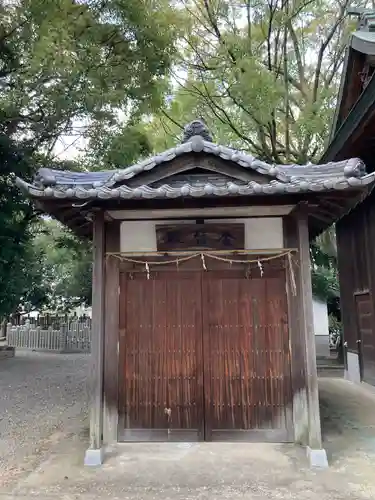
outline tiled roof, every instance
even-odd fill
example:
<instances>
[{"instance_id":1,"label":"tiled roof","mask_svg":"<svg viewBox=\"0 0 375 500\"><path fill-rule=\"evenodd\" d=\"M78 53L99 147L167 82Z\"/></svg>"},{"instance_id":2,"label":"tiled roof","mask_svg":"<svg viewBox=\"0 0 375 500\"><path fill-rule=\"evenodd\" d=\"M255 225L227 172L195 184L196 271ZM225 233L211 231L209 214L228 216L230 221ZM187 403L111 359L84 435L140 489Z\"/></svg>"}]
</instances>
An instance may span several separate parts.
<instances>
[{"instance_id":1,"label":"tiled roof","mask_svg":"<svg viewBox=\"0 0 375 500\"><path fill-rule=\"evenodd\" d=\"M33 183L29 184L18 178L17 183L20 188L33 198L82 199L125 199L232 196L239 195L266 195L296 193L319 192L357 188L371 184L375 179L374 174L366 175L365 165L358 159L351 159L339 162L332 162L322 165L274 165L266 163L240 151L218 145L204 139L200 136L193 136L190 140L166 151L126 168L112 171L94 172L79 172L61 171L44 168L40 169ZM255 181L245 182L234 179L216 178L207 172L207 176L189 175L185 182L172 180L170 183L161 181L157 184L132 187L127 184L129 180L145 171L149 171L182 155L195 153L213 155L265 176L261 183Z\"/></svg>"},{"instance_id":2,"label":"tiled roof","mask_svg":"<svg viewBox=\"0 0 375 500\"><path fill-rule=\"evenodd\" d=\"M375 13L374 8L370 10L364 10L361 12L357 11L357 15L359 15L359 23L356 31L351 35L350 45L356 50L363 53L371 55L375 55L375 34L374 30L375 22ZM354 14L356 12L350 12Z\"/></svg>"}]
</instances>

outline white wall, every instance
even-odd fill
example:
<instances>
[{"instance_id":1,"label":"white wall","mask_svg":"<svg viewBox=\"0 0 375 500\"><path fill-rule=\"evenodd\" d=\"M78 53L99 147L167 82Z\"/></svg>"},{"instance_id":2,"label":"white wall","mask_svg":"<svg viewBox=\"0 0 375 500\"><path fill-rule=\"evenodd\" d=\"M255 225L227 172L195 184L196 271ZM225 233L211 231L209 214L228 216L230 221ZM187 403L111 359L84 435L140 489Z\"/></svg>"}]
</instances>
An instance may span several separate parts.
<instances>
[{"instance_id":1,"label":"white wall","mask_svg":"<svg viewBox=\"0 0 375 500\"><path fill-rule=\"evenodd\" d=\"M329 340L329 327L328 314L327 303L313 297L313 316L315 339L316 355L320 357L327 357L330 355Z\"/></svg>"},{"instance_id":2,"label":"white wall","mask_svg":"<svg viewBox=\"0 0 375 500\"><path fill-rule=\"evenodd\" d=\"M283 226L281 217L263 217L265 218L229 219L204 219L205 223L213 222L230 223L244 223L245 227L245 250L258 249L279 249L283 247ZM145 221L122 221L120 228L120 251L125 253L130 252L151 252L157 250L155 226L159 224L166 224L170 223L177 224L191 224L192 220L183 220L179 221L173 220L159 220Z\"/></svg>"},{"instance_id":3,"label":"white wall","mask_svg":"<svg viewBox=\"0 0 375 500\"><path fill-rule=\"evenodd\" d=\"M320 336L329 336L329 327L328 314L327 303L320 300L314 297L313 300L313 311L314 329L315 335Z\"/></svg>"}]
</instances>

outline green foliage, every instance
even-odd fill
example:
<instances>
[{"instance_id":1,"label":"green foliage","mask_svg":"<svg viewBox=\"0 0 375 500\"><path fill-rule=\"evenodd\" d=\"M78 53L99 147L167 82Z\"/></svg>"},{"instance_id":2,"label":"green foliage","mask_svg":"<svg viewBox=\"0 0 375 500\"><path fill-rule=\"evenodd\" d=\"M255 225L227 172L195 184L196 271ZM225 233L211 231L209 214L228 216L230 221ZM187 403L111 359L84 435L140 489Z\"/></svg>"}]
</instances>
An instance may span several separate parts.
<instances>
[{"instance_id":1,"label":"green foliage","mask_svg":"<svg viewBox=\"0 0 375 500\"><path fill-rule=\"evenodd\" d=\"M34 254L30 244L32 237L32 224L34 216L31 206L24 198L14 183L15 175L21 175L27 178L31 175L34 169L33 163L27 151L21 151L5 134L0 134L0 218L0 318L13 312L18 306L22 296L28 302L43 302L44 296L41 286L38 270L39 255Z\"/></svg>"},{"instance_id":2,"label":"green foliage","mask_svg":"<svg viewBox=\"0 0 375 500\"><path fill-rule=\"evenodd\" d=\"M348 18L346 11L349 3L334 0L283 2L275 0L264 2L181 0L177 4L185 7L188 27L180 53L179 70L174 73L172 91L163 108L144 125L156 152L170 146L181 133L182 126L193 118L203 116L213 134L216 141L247 151L268 162L301 164L318 161L329 137L333 114L335 110L346 45L350 33L354 28L356 20ZM339 292L334 240L330 230L314 244L311 250L313 293L328 302L331 309L337 313ZM356 7L372 7L369 1L358 1Z\"/></svg>"},{"instance_id":3,"label":"green foliage","mask_svg":"<svg viewBox=\"0 0 375 500\"><path fill-rule=\"evenodd\" d=\"M347 1L331 0L284 2L276 0L257 2L234 0L84 0L22 0L0 3L0 134L0 201L0 316L12 312L22 297L29 308L48 302L58 308L70 307L76 301L88 302L90 294L90 249L49 221L44 221L42 234L33 234L34 212L14 186L14 173L26 179L32 175L35 164L63 168L107 169L124 167L151 153L167 149L181 136L183 124L202 115L217 141L247 151L267 161L279 163L317 161L327 139L335 106L346 41L354 22L346 17ZM313 291L320 297L336 300L338 296L336 262L321 240L312 247ZM89 141L88 153L76 164L53 161L53 149L58 139L66 135ZM42 284L27 264L35 263L34 269L42 269ZM357 6L368 6L364 0Z\"/></svg>"},{"instance_id":4,"label":"green foliage","mask_svg":"<svg viewBox=\"0 0 375 500\"><path fill-rule=\"evenodd\" d=\"M109 128L104 135L102 127L95 130L92 135L89 146L89 151L83 161L84 166L90 170L104 170L116 168L123 168L136 162L139 158L149 156L152 152L152 146L148 135L141 124L134 125L130 124L121 127Z\"/></svg>"},{"instance_id":5,"label":"green foliage","mask_svg":"<svg viewBox=\"0 0 375 500\"><path fill-rule=\"evenodd\" d=\"M102 164L116 165L120 160L116 153L122 142L114 139L111 143L103 139L109 129L121 130L125 139L128 131L121 127L125 116L136 117L159 106L166 87L165 80L175 53L175 42L179 27L180 13L165 0L92 0L86 2L67 0L22 0L14 2L0 2L0 253L0 318L17 310L22 299L25 308L42 307L46 302L59 304L55 307L68 307L67 300L88 302L90 294L89 250L83 246L74 250L67 245L51 250L50 245L58 244L52 239L43 247L42 236L35 236L33 232L39 229L33 209L14 185L15 174L27 180L35 173L35 165L76 169L77 165L53 161L53 146L63 134L97 141L97 151L102 153ZM125 140L127 147L135 146L132 159L147 149L147 140L140 149L140 140L134 129L134 137L131 145Z\"/></svg>"},{"instance_id":6,"label":"green foliage","mask_svg":"<svg viewBox=\"0 0 375 500\"><path fill-rule=\"evenodd\" d=\"M0 70L0 124L9 135L21 132L35 148L44 146L48 152L60 134L76 134L90 138L91 129L118 123L120 116L149 111L159 106L165 79L175 50L175 42L179 21L178 12L172 8L167 0L118 0L79 2L68 0L22 0L1 5L0 46L1 57Z\"/></svg>"},{"instance_id":7,"label":"green foliage","mask_svg":"<svg viewBox=\"0 0 375 500\"><path fill-rule=\"evenodd\" d=\"M337 259L335 249L335 244L332 240L334 239L334 231L331 227L327 232L313 243L310 248L310 252L312 267L312 280L313 294L319 298L328 302L335 303L340 294L339 289L337 265Z\"/></svg>"},{"instance_id":8,"label":"green foliage","mask_svg":"<svg viewBox=\"0 0 375 500\"><path fill-rule=\"evenodd\" d=\"M339 335L340 336L342 332L342 325L341 321L338 320L337 317L331 314L328 319L329 319L329 331L335 341Z\"/></svg>"},{"instance_id":9,"label":"green foliage","mask_svg":"<svg viewBox=\"0 0 375 500\"><path fill-rule=\"evenodd\" d=\"M334 315L330 313L329 318L329 329L330 345L336 349L338 358L338 362L344 363L344 358L343 335L343 330L341 321Z\"/></svg>"},{"instance_id":10,"label":"green foliage","mask_svg":"<svg viewBox=\"0 0 375 500\"><path fill-rule=\"evenodd\" d=\"M45 307L54 311L67 311L78 305L91 305L91 287L92 255L90 242L78 240L71 232L56 221L51 219L45 219L40 222L40 230L33 240L33 250L42 256L43 279L48 291Z\"/></svg>"},{"instance_id":11,"label":"green foliage","mask_svg":"<svg viewBox=\"0 0 375 500\"><path fill-rule=\"evenodd\" d=\"M339 297L339 290L337 270L335 267L326 267L322 265L316 267L312 269L312 280L313 294L317 297L323 300L327 300L337 298Z\"/></svg>"},{"instance_id":12,"label":"green foliage","mask_svg":"<svg viewBox=\"0 0 375 500\"><path fill-rule=\"evenodd\" d=\"M346 16L347 3L336 0L285 2L274 0L262 2L187 0L180 0L176 3L185 9L187 30L180 44L180 59L176 64L178 68L174 73L172 94L155 119L158 136L155 142L156 151L163 143L160 135L169 134L173 136L192 114L203 116L218 140L224 135L231 145L239 147L269 162L283 163L294 162L299 164L318 160L328 138L337 96L346 43L355 21ZM370 3L363 0L357 6L366 6Z\"/></svg>"},{"instance_id":13,"label":"green foliage","mask_svg":"<svg viewBox=\"0 0 375 500\"><path fill-rule=\"evenodd\" d=\"M14 297L19 300L14 302L13 307L8 309L7 313L11 312L13 314L17 312L29 312L37 309L40 310L48 303L50 291L49 284L46 274L46 270L44 264L44 254L33 245L32 238L24 247L24 252L22 257L18 262L18 266L17 270L13 275L12 285L14 292Z\"/></svg>"}]
</instances>

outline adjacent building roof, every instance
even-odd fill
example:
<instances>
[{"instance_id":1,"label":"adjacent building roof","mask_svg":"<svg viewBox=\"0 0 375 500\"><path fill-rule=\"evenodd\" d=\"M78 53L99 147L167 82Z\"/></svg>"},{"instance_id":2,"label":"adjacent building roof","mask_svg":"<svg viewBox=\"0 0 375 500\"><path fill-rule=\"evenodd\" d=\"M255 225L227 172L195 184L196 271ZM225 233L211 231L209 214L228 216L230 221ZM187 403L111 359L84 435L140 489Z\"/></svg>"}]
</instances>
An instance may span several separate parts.
<instances>
[{"instance_id":1,"label":"adjacent building roof","mask_svg":"<svg viewBox=\"0 0 375 500\"><path fill-rule=\"evenodd\" d=\"M359 21L357 29L352 35L350 42L350 45L356 50L362 53L369 55L375 55L375 11L372 9L362 9L364 10L351 9L348 14L355 14L359 16Z\"/></svg>"},{"instance_id":2,"label":"adjacent building roof","mask_svg":"<svg viewBox=\"0 0 375 500\"><path fill-rule=\"evenodd\" d=\"M347 141L355 132L359 125L362 118L373 113L375 105L375 81L373 77L375 64L375 10L361 9L349 9L348 13L359 17L357 28L350 36L346 49L346 54L342 74L336 109L330 136L330 144L320 161L324 163L329 160L337 158L338 153L348 146ZM339 157L345 159L345 153Z\"/></svg>"},{"instance_id":3,"label":"adjacent building roof","mask_svg":"<svg viewBox=\"0 0 375 500\"><path fill-rule=\"evenodd\" d=\"M281 195L321 194L347 191L364 192L373 184L375 174L367 175L364 163L358 159L352 159L320 165L278 165L268 164L240 151L212 143L210 134L202 121L198 120L186 126L182 143L173 148L131 166L110 171L94 172L79 172L61 171L45 168L39 170L33 182L28 183L17 177L17 185L29 196L38 201L50 211L52 206L63 203L77 209L77 201L103 205L107 202L119 202L127 200L157 200L197 198L216 199L220 197L230 198ZM203 160L219 158L221 167L217 169L214 162L209 164ZM186 158L186 164L180 161Z\"/></svg>"}]
</instances>

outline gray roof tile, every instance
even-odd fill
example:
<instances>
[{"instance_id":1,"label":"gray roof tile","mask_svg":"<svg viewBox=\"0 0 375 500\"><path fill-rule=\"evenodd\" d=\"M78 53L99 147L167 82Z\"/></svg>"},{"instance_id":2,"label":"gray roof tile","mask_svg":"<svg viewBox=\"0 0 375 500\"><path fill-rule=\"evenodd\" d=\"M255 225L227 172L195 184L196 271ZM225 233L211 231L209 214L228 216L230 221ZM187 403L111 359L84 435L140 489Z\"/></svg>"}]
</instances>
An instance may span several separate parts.
<instances>
[{"instance_id":1,"label":"gray roof tile","mask_svg":"<svg viewBox=\"0 0 375 500\"><path fill-rule=\"evenodd\" d=\"M279 165L269 164L237 150L215 144L198 136L193 136L190 140L155 156L141 161L132 166L111 171L93 172L71 172L43 168L39 170L33 183L29 184L18 178L16 183L31 197L40 198L93 199L97 198L104 199L122 198L126 199L218 196L299 193L356 188L374 183L374 174L366 175L365 165L358 158L337 162L331 162L324 165ZM193 173L182 178L178 174L167 182L160 181L151 186L145 185L134 188L127 186L127 181L141 173L156 168L161 164L192 151L220 157L225 160L237 163L241 167L266 176L264 184L227 179L208 172L206 176Z\"/></svg>"},{"instance_id":2,"label":"gray roof tile","mask_svg":"<svg viewBox=\"0 0 375 500\"><path fill-rule=\"evenodd\" d=\"M96 199L94 198L107 199L121 198L126 199L195 197L216 196L272 194L303 193L319 191L342 190L363 187L373 183L375 179L375 172L360 178L340 178L309 181L305 179L287 183L276 182L272 181L266 184L260 184L255 182L243 183L229 182L225 183L221 182L216 184L215 182L201 183L190 182L172 186L168 184L164 184L158 187L142 186L134 188L122 185L115 188L104 186L97 188L79 186L67 189L63 186L47 187L43 188L32 186L19 179L17 180L17 184L34 198Z\"/></svg>"}]
</instances>

